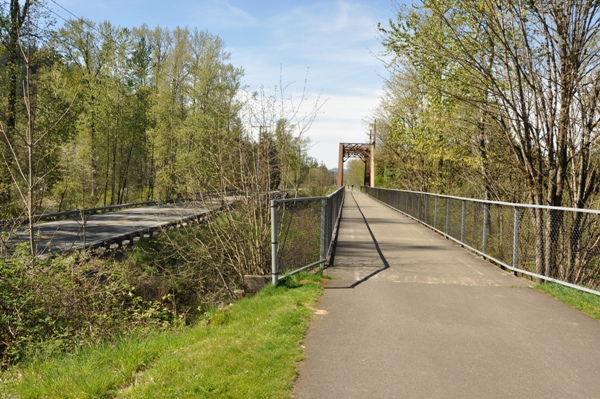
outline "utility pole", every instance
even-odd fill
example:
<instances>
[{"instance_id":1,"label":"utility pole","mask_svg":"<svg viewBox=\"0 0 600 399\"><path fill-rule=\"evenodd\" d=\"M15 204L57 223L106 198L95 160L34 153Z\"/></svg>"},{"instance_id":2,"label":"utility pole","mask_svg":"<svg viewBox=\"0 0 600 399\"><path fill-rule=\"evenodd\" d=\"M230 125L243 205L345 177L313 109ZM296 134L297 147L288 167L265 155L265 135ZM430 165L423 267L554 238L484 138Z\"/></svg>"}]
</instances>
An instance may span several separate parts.
<instances>
[{"instance_id":1,"label":"utility pole","mask_svg":"<svg viewBox=\"0 0 600 399\"><path fill-rule=\"evenodd\" d=\"M369 132L370 137L369 144L375 144L377 132L377 121L375 118L374 121L371 125L372 127Z\"/></svg>"},{"instance_id":2,"label":"utility pole","mask_svg":"<svg viewBox=\"0 0 600 399\"><path fill-rule=\"evenodd\" d=\"M262 145L262 141L263 129L266 129L267 125L253 125L252 128L258 127L259 129L258 144L257 165L257 192L260 192L261 182L261 161Z\"/></svg>"}]
</instances>

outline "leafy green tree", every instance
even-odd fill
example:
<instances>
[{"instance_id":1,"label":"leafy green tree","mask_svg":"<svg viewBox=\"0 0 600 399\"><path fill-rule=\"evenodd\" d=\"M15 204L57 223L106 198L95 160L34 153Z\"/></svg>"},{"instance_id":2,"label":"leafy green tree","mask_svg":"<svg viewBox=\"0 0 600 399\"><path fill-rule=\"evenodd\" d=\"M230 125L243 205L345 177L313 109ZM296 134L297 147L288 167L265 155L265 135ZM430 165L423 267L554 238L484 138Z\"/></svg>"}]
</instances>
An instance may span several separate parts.
<instances>
[{"instance_id":1,"label":"leafy green tree","mask_svg":"<svg viewBox=\"0 0 600 399\"><path fill-rule=\"evenodd\" d=\"M348 185L353 186L357 188L365 184L365 161L358 159L351 159L347 164L348 173L346 173L345 184Z\"/></svg>"},{"instance_id":2,"label":"leafy green tree","mask_svg":"<svg viewBox=\"0 0 600 399\"><path fill-rule=\"evenodd\" d=\"M312 195L325 195L330 189L336 185L336 175L331 171L327 168L325 164L321 163L320 165L311 165L308 174L305 185L309 190Z\"/></svg>"},{"instance_id":3,"label":"leafy green tree","mask_svg":"<svg viewBox=\"0 0 600 399\"><path fill-rule=\"evenodd\" d=\"M11 142L14 137L17 124L17 116L18 106L22 104L21 99L21 93L19 82L22 75L20 69L22 63L20 38L27 36L22 34L32 7L32 1L27 1L21 6L17 0L11 0L9 4L0 4L0 35L4 56L2 61L3 73L3 91L6 95L3 113L5 137L0 140L2 153L5 160L0 168L0 204L6 205L11 199L10 187L11 183L10 172L12 156L8 155Z\"/></svg>"},{"instance_id":4,"label":"leafy green tree","mask_svg":"<svg viewBox=\"0 0 600 399\"><path fill-rule=\"evenodd\" d=\"M17 135L19 128L23 132L23 126L27 124L28 116L26 106L24 102L24 84L26 67L24 59L24 49L38 49L40 39L45 40L49 35L49 29L52 25L53 21L49 18L45 9L45 2L41 0L25 0L21 6L19 0L10 0L0 4L0 92L5 94L0 101L0 119L3 123L4 135L0 135L0 154L2 158L0 165L0 204L4 210L11 209L12 189L11 172L15 172L13 168L14 155L10 149ZM29 62L37 62L32 57ZM36 71L29 70L33 75Z\"/></svg>"},{"instance_id":5,"label":"leafy green tree","mask_svg":"<svg viewBox=\"0 0 600 399\"><path fill-rule=\"evenodd\" d=\"M589 1L551 1L542 3L493 1L484 3L472 1L428 0L413 8L399 13L397 22L390 22L390 28L381 28L387 48L418 71L426 71L420 83L459 104L461 109L471 109L466 120L472 127L470 137L487 194L501 186L493 178L494 151L500 154L497 159L507 161L508 169L523 177L531 203L543 205L583 207L590 204L597 189L594 131L600 117L595 106L600 92L596 88L600 70L594 59L598 52L599 4ZM560 272L557 260L560 251L554 239L563 227L562 215L557 212L546 214L539 210L535 213L537 244L536 268L538 273L553 276ZM574 234L580 229L581 223L576 219L572 225ZM572 269L574 260L570 259L568 269Z\"/></svg>"}]
</instances>

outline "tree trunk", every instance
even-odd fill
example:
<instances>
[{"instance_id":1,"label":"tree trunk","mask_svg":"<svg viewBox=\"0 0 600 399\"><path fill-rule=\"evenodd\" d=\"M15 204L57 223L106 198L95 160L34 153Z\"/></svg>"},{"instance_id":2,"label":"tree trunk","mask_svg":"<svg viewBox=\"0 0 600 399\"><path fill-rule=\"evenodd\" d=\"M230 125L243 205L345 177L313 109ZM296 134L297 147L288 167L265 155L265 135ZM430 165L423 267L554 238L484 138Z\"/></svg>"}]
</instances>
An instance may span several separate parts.
<instances>
[{"instance_id":1,"label":"tree trunk","mask_svg":"<svg viewBox=\"0 0 600 399\"><path fill-rule=\"evenodd\" d=\"M7 41L2 44L7 48L8 57L6 68L8 75L7 106L6 135L3 139L9 141L2 144L4 148L0 148L0 151L8 151L9 144L7 143L12 141L16 127L17 116L17 107L19 88L19 76L20 50L19 39L22 27L28 15L31 3L31 0L26 0L21 9L18 0L11 0L10 5ZM5 162L0 163L0 205L7 205L11 200L11 180L9 169L12 165L13 159L9 156L5 156Z\"/></svg>"}]
</instances>

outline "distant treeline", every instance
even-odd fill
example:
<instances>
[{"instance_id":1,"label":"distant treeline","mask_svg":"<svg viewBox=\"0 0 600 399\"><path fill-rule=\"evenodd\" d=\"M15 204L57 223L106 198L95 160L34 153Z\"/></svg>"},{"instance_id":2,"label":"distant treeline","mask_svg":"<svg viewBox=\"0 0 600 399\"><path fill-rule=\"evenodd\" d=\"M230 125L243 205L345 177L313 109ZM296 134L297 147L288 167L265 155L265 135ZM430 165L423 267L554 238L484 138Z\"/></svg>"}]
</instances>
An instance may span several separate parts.
<instances>
[{"instance_id":1,"label":"distant treeline","mask_svg":"<svg viewBox=\"0 0 600 399\"><path fill-rule=\"evenodd\" d=\"M232 65L222 39L205 31L185 28L166 29L143 26L131 29L117 27L108 22L98 23L81 19L68 21L55 29L46 1L11 1L0 4L0 155L0 206L3 217L179 196L194 192L237 189L246 187L296 189L311 176L316 187L331 179L326 170L306 155L307 140L303 135L310 126L320 106L317 101L314 108L303 115L289 103L282 87L275 87L272 93L259 92L249 93L243 82L243 68Z\"/></svg>"}]
</instances>

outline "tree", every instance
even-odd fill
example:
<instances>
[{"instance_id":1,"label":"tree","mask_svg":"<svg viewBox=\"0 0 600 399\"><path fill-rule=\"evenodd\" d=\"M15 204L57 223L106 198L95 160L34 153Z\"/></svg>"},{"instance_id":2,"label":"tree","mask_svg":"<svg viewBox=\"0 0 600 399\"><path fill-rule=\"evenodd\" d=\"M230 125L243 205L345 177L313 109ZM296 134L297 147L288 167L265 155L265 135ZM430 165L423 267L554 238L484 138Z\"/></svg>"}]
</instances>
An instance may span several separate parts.
<instances>
[{"instance_id":1,"label":"tree","mask_svg":"<svg viewBox=\"0 0 600 399\"><path fill-rule=\"evenodd\" d=\"M62 65L50 48L37 49L35 37L27 29L22 36L28 40L19 38L18 42L24 73L22 84L24 115L17 121L11 121L10 117L5 125L0 119L0 135L4 140L6 148L1 152L3 164L23 206L24 213L28 221L29 241L31 254L37 254L35 242L34 217L36 210L40 209L46 192L50 189L56 178L55 170L58 159L58 149L65 136L56 132L58 126L68 112L72 102L63 98L60 88L56 87L57 80L60 86L62 80L60 76ZM19 122L11 127L11 122Z\"/></svg>"},{"instance_id":2,"label":"tree","mask_svg":"<svg viewBox=\"0 0 600 399\"><path fill-rule=\"evenodd\" d=\"M315 161L311 166L308 172L307 180L305 184L310 191L311 195L323 195L327 194L330 189L336 185L336 176L333 172L328 169L324 163L319 164Z\"/></svg>"},{"instance_id":3,"label":"tree","mask_svg":"<svg viewBox=\"0 0 600 399\"><path fill-rule=\"evenodd\" d=\"M596 106L600 90L598 59L598 36L600 21L597 2L568 0L542 2L516 1L492 1L488 2L429 0L405 14L399 13L399 22L390 22L390 28L381 28L387 49L407 59L413 65L452 81L454 85L442 85L422 80L424 84L478 111L475 115L480 119L480 155L486 160L487 144L493 141L511 151L510 164L526 181L530 202L541 205L584 207L590 204L597 189L595 150L596 129L600 116ZM559 273L558 261L559 251L555 238L564 227L561 213L552 211L547 214L538 209L535 214L537 243L536 269L539 274L554 276ZM440 26L430 35L422 26ZM574 220L571 226L575 234L580 228L580 222Z\"/></svg>"},{"instance_id":4,"label":"tree","mask_svg":"<svg viewBox=\"0 0 600 399\"><path fill-rule=\"evenodd\" d=\"M345 184L354 186L359 187L365 184L364 180L365 170L365 162L359 159L353 159L348 162L347 168L348 166L348 171L346 175L346 180Z\"/></svg>"},{"instance_id":5,"label":"tree","mask_svg":"<svg viewBox=\"0 0 600 399\"><path fill-rule=\"evenodd\" d=\"M2 70L2 90L6 96L0 110L1 119L4 120L4 129L5 133L0 140L0 153L4 154L5 161L0 165L0 205L6 208L11 199L11 184L10 171L12 159L9 147L16 133L15 131L20 117L25 118L26 111L23 102L23 87L22 83L24 67L22 53L23 47L28 48L29 44L46 35L46 30L52 22L43 12L44 0L27 0L21 5L18 0L10 0L10 2L0 4L0 41L3 50L0 54L0 66Z\"/></svg>"}]
</instances>

